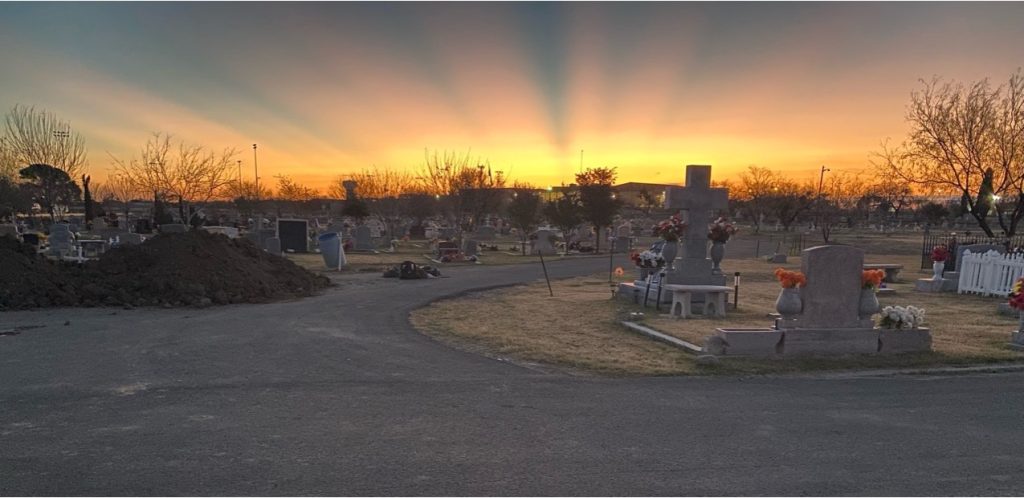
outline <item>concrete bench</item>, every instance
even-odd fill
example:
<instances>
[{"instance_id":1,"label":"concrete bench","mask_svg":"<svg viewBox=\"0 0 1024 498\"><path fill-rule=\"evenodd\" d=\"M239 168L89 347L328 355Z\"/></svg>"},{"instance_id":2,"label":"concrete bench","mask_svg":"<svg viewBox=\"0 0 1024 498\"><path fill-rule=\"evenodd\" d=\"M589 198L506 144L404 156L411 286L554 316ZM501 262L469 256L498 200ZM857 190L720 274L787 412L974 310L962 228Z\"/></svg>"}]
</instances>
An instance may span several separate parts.
<instances>
[{"instance_id":1,"label":"concrete bench","mask_svg":"<svg viewBox=\"0 0 1024 498\"><path fill-rule=\"evenodd\" d=\"M705 294L703 314L707 316L726 317L725 311L727 296L733 289L726 286L698 285L664 284L663 289L672 292L672 304L670 310L670 315L685 318L694 316L691 309L692 294Z\"/></svg>"},{"instance_id":2,"label":"concrete bench","mask_svg":"<svg viewBox=\"0 0 1024 498\"><path fill-rule=\"evenodd\" d=\"M894 283L897 276L903 268L903 264L864 264L863 267L864 270L880 269L885 271L885 276L882 281L889 283Z\"/></svg>"}]
</instances>

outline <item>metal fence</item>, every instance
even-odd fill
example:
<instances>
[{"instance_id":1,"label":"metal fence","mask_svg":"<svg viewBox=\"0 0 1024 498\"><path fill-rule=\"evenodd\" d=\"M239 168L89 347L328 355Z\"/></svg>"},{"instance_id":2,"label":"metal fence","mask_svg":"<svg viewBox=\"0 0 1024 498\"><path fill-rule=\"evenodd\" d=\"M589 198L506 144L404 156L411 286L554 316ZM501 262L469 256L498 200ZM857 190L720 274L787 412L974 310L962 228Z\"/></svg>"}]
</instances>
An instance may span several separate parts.
<instances>
[{"instance_id":1,"label":"metal fence","mask_svg":"<svg viewBox=\"0 0 1024 498\"><path fill-rule=\"evenodd\" d=\"M983 234L972 235L968 232L964 233L953 232L943 233L930 233L926 231L924 235L921 250L921 269L932 269L931 251L937 245L945 245L949 250L950 255L945 267L949 269L956 268L957 246L980 244L988 244L1003 245L1008 252L1024 246L1024 235L1016 235L1010 238L1002 237L989 237Z\"/></svg>"}]
</instances>

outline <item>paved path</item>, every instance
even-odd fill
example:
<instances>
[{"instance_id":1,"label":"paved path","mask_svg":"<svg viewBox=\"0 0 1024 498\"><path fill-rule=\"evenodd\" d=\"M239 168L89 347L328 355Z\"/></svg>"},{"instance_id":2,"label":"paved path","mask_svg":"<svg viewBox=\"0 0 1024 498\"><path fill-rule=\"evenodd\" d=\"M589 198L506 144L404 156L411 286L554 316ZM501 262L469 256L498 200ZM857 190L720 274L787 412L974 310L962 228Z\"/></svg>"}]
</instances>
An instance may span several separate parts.
<instances>
[{"instance_id":1,"label":"paved path","mask_svg":"<svg viewBox=\"0 0 1024 498\"><path fill-rule=\"evenodd\" d=\"M364 285L345 285L311 299L256 306L233 306L199 310L67 310L0 314L0 327L44 325L0 340L0 495L93 495L553 495L977 495L1024 494L1023 374L876 378L583 378L543 373L450 349L412 331L406 320L408 312L438 294L541 278L539 267L453 269L448 279L405 282L362 275ZM552 263L555 277L607 270L606 259Z\"/></svg>"}]
</instances>

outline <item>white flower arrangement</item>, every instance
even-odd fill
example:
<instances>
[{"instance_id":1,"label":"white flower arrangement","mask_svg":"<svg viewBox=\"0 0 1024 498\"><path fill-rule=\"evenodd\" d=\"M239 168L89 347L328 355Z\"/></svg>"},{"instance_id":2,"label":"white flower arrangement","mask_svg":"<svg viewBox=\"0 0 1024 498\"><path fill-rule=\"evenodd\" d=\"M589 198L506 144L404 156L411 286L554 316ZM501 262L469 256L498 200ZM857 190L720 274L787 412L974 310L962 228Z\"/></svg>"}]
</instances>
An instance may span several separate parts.
<instances>
[{"instance_id":1,"label":"white flower arrangement","mask_svg":"<svg viewBox=\"0 0 1024 498\"><path fill-rule=\"evenodd\" d=\"M925 315L925 309L913 306L886 306L880 311L881 319L878 325L890 329L907 329L917 328L923 323Z\"/></svg>"},{"instance_id":2,"label":"white flower arrangement","mask_svg":"<svg viewBox=\"0 0 1024 498\"><path fill-rule=\"evenodd\" d=\"M650 250L646 250L642 252L639 255L642 262L654 264L660 261L664 261L660 253L657 253Z\"/></svg>"}]
</instances>

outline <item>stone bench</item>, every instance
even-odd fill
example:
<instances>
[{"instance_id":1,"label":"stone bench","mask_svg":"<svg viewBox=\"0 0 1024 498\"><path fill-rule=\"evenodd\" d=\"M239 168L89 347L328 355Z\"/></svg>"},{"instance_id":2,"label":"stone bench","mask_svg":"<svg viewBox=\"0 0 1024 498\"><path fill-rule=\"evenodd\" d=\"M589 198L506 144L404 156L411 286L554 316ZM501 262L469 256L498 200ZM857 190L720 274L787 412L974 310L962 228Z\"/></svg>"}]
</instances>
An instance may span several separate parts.
<instances>
[{"instance_id":1,"label":"stone bench","mask_svg":"<svg viewBox=\"0 0 1024 498\"><path fill-rule=\"evenodd\" d=\"M728 295L733 289L726 286L666 284L662 288L672 292L672 304L670 310L670 315L685 318L694 316L691 309L692 294L705 294L703 314L707 316L726 317L725 309Z\"/></svg>"},{"instance_id":2,"label":"stone bench","mask_svg":"<svg viewBox=\"0 0 1024 498\"><path fill-rule=\"evenodd\" d=\"M885 275L882 281L889 283L894 283L898 274L900 273L903 268L903 264L864 264L863 267L864 270L880 269L885 271Z\"/></svg>"}]
</instances>

